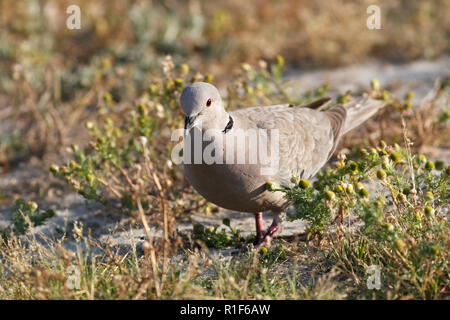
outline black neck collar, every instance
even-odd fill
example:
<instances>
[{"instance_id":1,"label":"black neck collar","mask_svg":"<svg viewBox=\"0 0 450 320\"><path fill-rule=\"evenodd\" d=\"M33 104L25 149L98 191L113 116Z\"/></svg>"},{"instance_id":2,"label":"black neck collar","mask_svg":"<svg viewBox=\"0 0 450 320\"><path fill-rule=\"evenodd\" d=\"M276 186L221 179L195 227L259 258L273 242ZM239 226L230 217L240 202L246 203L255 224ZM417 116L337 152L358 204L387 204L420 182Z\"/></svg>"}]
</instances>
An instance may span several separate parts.
<instances>
[{"instance_id":1,"label":"black neck collar","mask_svg":"<svg viewBox=\"0 0 450 320\"><path fill-rule=\"evenodd\" d=\"M233 126L234 122L233 118L230 115L229 117L229 121L226 126L222 132L226 134Z\"/></svg>"}]
</instances>

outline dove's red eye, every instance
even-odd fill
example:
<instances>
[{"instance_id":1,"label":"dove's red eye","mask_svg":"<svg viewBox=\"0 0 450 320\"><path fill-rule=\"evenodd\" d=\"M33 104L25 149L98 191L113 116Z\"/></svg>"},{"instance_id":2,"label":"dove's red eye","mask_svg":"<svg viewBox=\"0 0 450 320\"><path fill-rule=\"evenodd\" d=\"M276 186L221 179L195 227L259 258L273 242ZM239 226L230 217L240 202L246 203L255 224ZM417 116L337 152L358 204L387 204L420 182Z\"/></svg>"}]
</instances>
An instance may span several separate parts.
<instances>
[{"instance_id":1,"label":"dove's red eye","mask_svg":"<svg viewBox=\"0 0 450 320\"><path fill-rule=\"evenodd\" d=\"M212 100L210 99L208 99L206 105L207 107L211 106Z\"/></svg>"}]
</instances>

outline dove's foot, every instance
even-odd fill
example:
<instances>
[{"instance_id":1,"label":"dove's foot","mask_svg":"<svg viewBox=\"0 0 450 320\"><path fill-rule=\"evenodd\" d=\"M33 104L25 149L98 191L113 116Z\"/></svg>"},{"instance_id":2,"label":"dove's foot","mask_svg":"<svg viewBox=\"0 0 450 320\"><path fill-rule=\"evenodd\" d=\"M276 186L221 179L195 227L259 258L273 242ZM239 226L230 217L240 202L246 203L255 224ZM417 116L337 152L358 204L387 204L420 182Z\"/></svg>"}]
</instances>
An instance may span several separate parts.
<instances>
[{"instance_id":1,"label":"dove's foot","mask_svg":"<svg viewBox=\"0 0 450 320\"><path fill-rule=\"evenodd\" d=\"M256 234L256 238L254 242L255 246L257 244L260 244L263 240L264 236L263 235L263 227L262 216L262 212L259 212L254 214L255 216Z\"/></svg>"},{"instance_id":2,"label":"dove's foot","mask_svg":"<svg viewBox=\"0 0 450 320\"><path fill-rule=\"evenodd\" d=\"M265 234L256 244L259 245L256 247L260 247L265 246L270 247L271 243L276 232L278 232L280 228L280 225L275 221L273 221L273 222L269 228L267 230Z\"/></svg>"}]
</instances>

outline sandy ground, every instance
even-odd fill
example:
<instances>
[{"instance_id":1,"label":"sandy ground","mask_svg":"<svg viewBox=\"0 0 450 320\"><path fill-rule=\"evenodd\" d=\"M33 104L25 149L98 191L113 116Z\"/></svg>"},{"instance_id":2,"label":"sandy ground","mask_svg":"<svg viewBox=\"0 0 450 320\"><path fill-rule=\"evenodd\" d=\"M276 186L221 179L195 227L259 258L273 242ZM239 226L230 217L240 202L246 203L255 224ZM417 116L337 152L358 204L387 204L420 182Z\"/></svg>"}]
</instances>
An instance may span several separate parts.
<instances>
[{"instance_id":1,"label":"sandy ground","mask_svg":"<svg viewBox=\"0 0 450 320\"><path fill-rule=\"evenodd\" d=\"M389 87L396 95L400 96L411 90L415 91L415 102L418 103L432 87L435 79L448 73L450 69L450 57L445 57L433 62L427 61L421 61L400 65L393 65L376 62L336 69L310 72L305 72L298 71L287 75L290 85L302 91L315 87L325 82L329 82L332 95L349 89L356 90L361 87L366 87L372 78L378 78L383 87ZM32 233L45 235L49 237L59 237L58 229L66 230L76 221L83 222L85 230L92 229L92 235L102 243L109 243L118 248L127 249L133 241L139 249L145 238L143 230L138 224L130 225L130 218L120 216L108 212L99 204L87 202L76 194L72 193L58 199L58 203L48 207L56 209L56 215L47 221L45 225L33 228ZM254 232L254 219L252 214L232 212L223 210L210 215L206 215L198 213L191 216L191 222L178 223L178 231L191 231L193 223L201 223L205 225L221 224L223 218L229 217L233 227L243 230L245 235ZM13 189L20 194L20 189L23 184L32 184L43 177L40 169L27 162L0 176L0 189L5 193ZM281 235L286 236L299 234L304 231L305 226L302 221L286 222ZM11 216L12 203L0 205L0 226L6 225ZM450 161L450 150L429 150L437 157L446 161ZM224 256L228 255L235 250L231 248L227 250L218 250L214 253ZM263 215L265 227L270 224L272 216L268 213ZM75 248L75 242L69 238L66 242L67 248ZM161 235L154 230L156 236Z\"/></svg>"}]
</instances>

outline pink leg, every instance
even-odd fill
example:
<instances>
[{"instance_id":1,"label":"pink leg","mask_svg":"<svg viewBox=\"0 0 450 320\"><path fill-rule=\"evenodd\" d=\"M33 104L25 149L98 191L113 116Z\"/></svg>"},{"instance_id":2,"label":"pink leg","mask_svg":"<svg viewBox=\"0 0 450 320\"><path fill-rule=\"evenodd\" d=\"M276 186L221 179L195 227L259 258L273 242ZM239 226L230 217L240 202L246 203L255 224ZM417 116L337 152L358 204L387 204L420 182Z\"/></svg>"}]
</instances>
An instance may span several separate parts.
<instances>
[{"instance_id":1,"label":"pink leg","mask_svg":"<svg viewBox=\"0 0 450 320\"><path fill-rule=\"evenodd\" d=\"M266 244L270 246L271 240L272 240L275 233L280 229L280 226L274 219L272 223L270 226L267 230L265 234L260 243L260 245L264 245Z\"/></svg>"},{"instance_id":2,"label":"pink leg","mask_svg":"<svg viewBox=\"0 0 450 320\"><path fill-rule=\"evenodd\" d=\"M274 235L279 229L280 228L277 222L274 220L270 226L267 230L265 235L264 238L265 240L268 237L272 238Z\"/></svg>"},{"instance_id":3,"label":"pink leg","mask_svg":"<svg viewBox=\"0 0 450 320\"><path fill-rule=\"evenodd\" d=\"M262 241L263 237L263 227L262 216L262 212L260 212L253 214L255 215L256 233L256 242L259 243Z\"/></svg>"}]
</instances>

